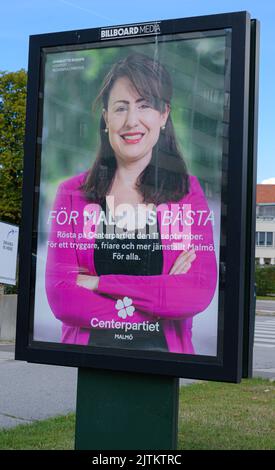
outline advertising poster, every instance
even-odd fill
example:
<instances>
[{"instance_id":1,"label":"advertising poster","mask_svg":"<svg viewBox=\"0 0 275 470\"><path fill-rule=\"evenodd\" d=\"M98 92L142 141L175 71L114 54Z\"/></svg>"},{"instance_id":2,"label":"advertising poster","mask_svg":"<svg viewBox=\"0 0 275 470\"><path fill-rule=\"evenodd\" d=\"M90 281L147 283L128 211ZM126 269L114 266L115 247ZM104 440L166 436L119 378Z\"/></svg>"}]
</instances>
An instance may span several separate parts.
<instances>
[{"instance_id":1,"label":"advertising poster","mask_svg":"<svg viewBox=\"0 0 275 470\"><path fill-rule=\"evenodd\" d=\"M34 284L33 327L33 341L80 346L91 349L101 348L216 357L221 346L219 338L223 323L219 282L222 248L225 244L222 221L226 214L226 206L221 203L226 182L230 89L231 29L204 32L128 39L114 39L115 30L106 31L102 43L43 48L43 69L40 87L40 117L41 125L39 191L37 202L37 223Z\"/></svg>"},{"instance_id":2,"label":"advertising poster","mask_svg":"<svg viewBox=\"0 0 275 470\"><path fill-rule=\"evenodd\" d=\"M19 231L17 226L8 223L0 222L0 283L10 285L16 285L16 271L17 263L18 241Z\"/></svg>"}]
</instances>

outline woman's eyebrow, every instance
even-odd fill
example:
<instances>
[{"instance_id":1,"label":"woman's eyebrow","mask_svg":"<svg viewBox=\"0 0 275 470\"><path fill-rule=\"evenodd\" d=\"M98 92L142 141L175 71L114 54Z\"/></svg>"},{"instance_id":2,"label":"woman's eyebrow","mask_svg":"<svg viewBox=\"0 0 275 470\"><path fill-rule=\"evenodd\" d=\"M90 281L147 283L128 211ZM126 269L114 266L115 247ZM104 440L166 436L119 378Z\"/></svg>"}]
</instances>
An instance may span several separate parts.
<instances>
[{"instance_id":1,"label":"woman's eyebrow","mask_svg":"<svg viewBox=\"0 0 275 470\"><path fill-rule=\"evenodd\" d=\"M125 100L116 100L113 104L121 103L128 104L129 104L129 101Z\"/></svg>"},{"instance_id":2,"label":"woman's eyebrow","mask_svg":"<svg viewBox=\"0 0 275 470\"><path fill-rule=\"evenodd\" d=\"M117 100L112 104L120 103L129 104L130 102L126 100ZM141 98L143 97L139 98L134 102L138 103L142 101L145 101L145 98Z\"/></svg>"}]
</instances>

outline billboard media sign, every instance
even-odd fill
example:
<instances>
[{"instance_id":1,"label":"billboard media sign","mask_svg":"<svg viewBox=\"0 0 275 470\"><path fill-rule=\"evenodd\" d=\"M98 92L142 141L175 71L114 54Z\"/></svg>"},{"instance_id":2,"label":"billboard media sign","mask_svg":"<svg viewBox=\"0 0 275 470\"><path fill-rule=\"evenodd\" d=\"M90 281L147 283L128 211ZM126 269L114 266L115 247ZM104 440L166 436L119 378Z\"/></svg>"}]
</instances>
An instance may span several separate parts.
<instances>
[{"instance_id":1,"label":"billboard media sign","mask_svg":"<svg viewBox=\"0 0 275 470\"><path fill-rule=\"evenodd\" d=\"M230 14L31 36L29 71L23 228L17 344L16 356L30 361L221 380L239 380L242 330L242 308L246 201L243 189L246 183L250 19L247 13ZM36 192L28 190L34 180ZM28 217L33 207L33 218Z\"/></svg>"},{"instance_id":2,"label":"billboard media sign","mask_svg":"<svg viewBox=\"0 0 275 470\"><path fill-rule=\"evenodd\" d=\"M0 283L5 284L12 285L16 285L16 273L17 261L18 239L19 231L17 226L2 222L0 222Z\"/></svg>"}]
</instances>

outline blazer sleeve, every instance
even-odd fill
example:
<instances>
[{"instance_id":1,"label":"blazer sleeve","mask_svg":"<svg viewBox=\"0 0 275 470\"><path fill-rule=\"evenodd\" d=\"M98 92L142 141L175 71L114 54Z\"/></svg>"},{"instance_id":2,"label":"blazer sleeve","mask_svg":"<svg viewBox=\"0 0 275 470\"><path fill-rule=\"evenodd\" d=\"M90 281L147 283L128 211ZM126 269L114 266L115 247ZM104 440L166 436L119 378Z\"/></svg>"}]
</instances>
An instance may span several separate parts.
<instances>
[{"instance_id":1,"label":"blazer sleeve","mask_svg":"<svg viewBox=\"0 0 275 470\"><path fill-rule=\"evenodd\" d=\"M197 179L193 177L189 192L182 202L191 205L191 210L195 212L194 221L191 230L193 235L203 235L201 240L194 239L193 243L197 256L190 269L186 274L171 275L167 274L152 276L108 275L100 276L98 292L102 294L107 294L116 298L125 295L131 298L135 307L144 312L149 312L156 317L170 319L183 319L189 317L206 309L212 300L215 291L217 279L217 269L213 238L212 222L208 221L205 225L200 221L203 211L209 211L206 199ZM205 248L201 250L201 243Z\"/></svg>"},{"instance_id":2,"label":"blazer sleeve","mask_svg":"<svg viewBox=\"0 0 275 470\"><path fill-rule=\"evenodd\" d=\"M70 241L74 241L74 224L58 225L56 216L60 211L69 214L72 209L76 209L72 207L72 196L74 189L66 187L66 183L63 183L59 186L52 210L53 215L51 227L48 239L48 250L46 266L46 292L49 304L56 318L68 325L84 328L91 328L91 319L96 316L100 320L114 320L119 321L118 312L115 307L116 303L116 299L105 296L85 288L77 285L76 281L79 273L85 273L79 262L76 249L70 246ZM136 311L134 317L127 317L127 322L141 322L149 319L148 315ZM66 240L68 243L65 248L58 245L65 240L58 237L58 231L66 231L69 236ZM91 252L87 252L87 256L91 256ZM82 214L78 214L81 220Z\"/></svg>"}]
</instances>

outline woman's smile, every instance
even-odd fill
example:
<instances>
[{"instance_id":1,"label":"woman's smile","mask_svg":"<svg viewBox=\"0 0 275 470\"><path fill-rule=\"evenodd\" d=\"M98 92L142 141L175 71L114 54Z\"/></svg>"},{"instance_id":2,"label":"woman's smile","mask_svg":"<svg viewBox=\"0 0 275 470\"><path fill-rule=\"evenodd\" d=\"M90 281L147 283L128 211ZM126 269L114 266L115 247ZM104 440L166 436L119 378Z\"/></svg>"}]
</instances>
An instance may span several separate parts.
<instances>
[{"instance_id":1,"label":"woman's smile","mask_svg":"<svg viewBox=\"0 0 275 470\"><path fill-rule=\"evenodd\" d=\"M126 145L131 145L140 143L144 135L144 133L138 132L128 132L120 135Z\"/></svg>"}]
</instances>

